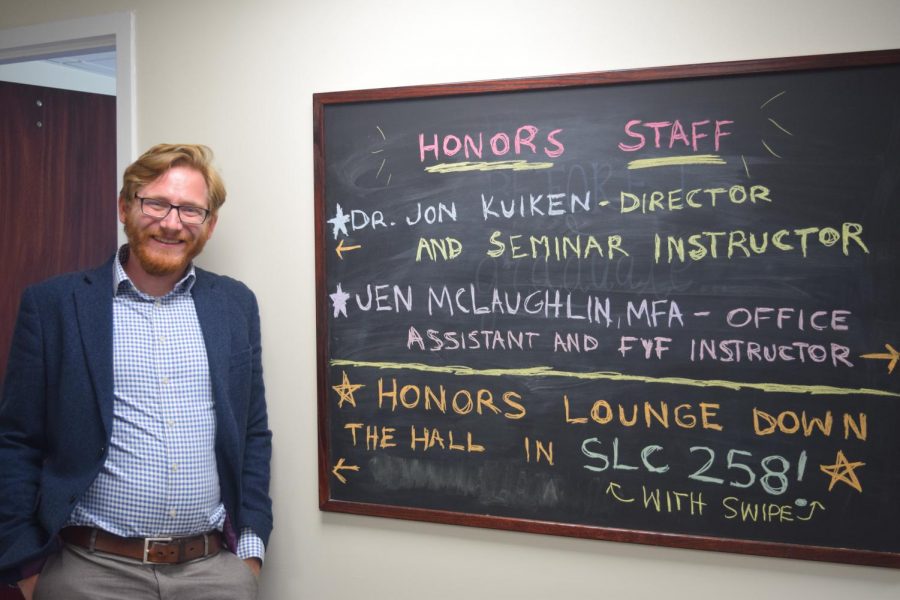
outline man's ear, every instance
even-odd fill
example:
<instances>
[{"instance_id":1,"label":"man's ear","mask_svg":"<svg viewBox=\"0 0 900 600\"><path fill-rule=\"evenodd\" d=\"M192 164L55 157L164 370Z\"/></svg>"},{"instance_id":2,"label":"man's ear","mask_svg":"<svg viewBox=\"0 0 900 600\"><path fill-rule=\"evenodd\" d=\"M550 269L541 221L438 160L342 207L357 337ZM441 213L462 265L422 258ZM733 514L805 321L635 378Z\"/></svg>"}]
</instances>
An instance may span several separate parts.
<instances>
[{"instance_id":1,"label":"man's ear","mask_svg":"<svg viewBox=\"0 0 900 600\"><path fill-rule=\"evenodd\" d=\"M118 208L119 218L120 222L124 224L126 221L128 207L127 203L124 198L125 197L119 196L118 201Z\"/></svg>"},{"instance_id":2,"label":"man's ear","mask_svg":"<svg viewBox=\"0 0 900 600\"><path fill-rule=\"evenodd\" d=\"M208 218L207 227L207 240L211 238L214 230L217 223L217 214L211 214Z\"/></svg>"}]
</instances>

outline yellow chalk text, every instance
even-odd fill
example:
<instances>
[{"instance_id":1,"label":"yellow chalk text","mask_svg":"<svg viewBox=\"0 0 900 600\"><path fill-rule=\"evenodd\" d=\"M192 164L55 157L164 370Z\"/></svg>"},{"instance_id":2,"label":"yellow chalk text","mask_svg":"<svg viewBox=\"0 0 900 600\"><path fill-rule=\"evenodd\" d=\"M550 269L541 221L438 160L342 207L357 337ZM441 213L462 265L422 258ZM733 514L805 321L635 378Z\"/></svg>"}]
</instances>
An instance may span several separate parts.
<instances>
[{"instance_id":1,"label":"yellow chalk text","mask_svg":"<svg viewBox=\"0 0 900 600\"><path fill-rule=\"evenodd\" d=\"M602 425L606 425L614 422L627 427L632 427L642 423L646 428L661 427L668 430L672 426L684 429L700 428L722 432L723 426L715 421L720 405L716 403L701 402L696 405L689 403L679 403L670 408L669 402L661 401L653 402L649 401L630 403L612 403L604 399L599 399L594 402L587 416L577 413L573 416L568 395L563 395L564 420L568 424L586 424L590 421Z\"/></svg>"},{"instance_id":2,"label":"yellow chalk text","mask_svg":"<svg viewBox=\"0 0 900 600\"><path fill-rule=\"evenodd\" d=\"M442 433L440 429L424 427L418 428L413 425L410 429L410 449L414 451L426 451L439 448L443 450L473 453L485 452L485 446L475 443L471 432L466 432L462 437L452 430L446 430Z\"/></svg>"}]
</instances>

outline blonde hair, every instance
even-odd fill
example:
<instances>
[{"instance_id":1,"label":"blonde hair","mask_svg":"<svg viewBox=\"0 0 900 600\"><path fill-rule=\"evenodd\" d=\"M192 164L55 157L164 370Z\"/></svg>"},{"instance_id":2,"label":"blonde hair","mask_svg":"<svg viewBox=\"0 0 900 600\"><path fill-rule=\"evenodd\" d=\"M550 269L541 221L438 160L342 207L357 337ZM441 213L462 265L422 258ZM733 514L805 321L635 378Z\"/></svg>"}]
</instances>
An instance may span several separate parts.
<instances>
[{"instance_id":1,"label":"blonde hair","mask_svg":"<svg viewBox=\"0 0 900 600\"><path fill-rule=\"evenodd\" d=\"M207 197L210 212L215 215L226 199L226 192L223 180L212 162L214 153L208 146L195 144L158 144L149 149L125 170L120 195L128 204L132 203L139 189L153 182L170 169L177 166L185 166L195 169L203 175L208 191Z\"/></svg>"}]
</instances>

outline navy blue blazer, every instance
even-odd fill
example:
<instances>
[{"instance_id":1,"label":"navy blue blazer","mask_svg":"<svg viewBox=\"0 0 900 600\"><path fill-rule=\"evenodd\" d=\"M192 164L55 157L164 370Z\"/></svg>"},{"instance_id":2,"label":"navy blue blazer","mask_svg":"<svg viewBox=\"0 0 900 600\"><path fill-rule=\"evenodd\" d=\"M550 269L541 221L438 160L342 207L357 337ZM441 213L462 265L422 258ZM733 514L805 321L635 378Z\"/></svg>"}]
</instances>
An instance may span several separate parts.
<instances>
[{"instance_id":1,"label":"navy blue blazer","mask_svg":"<svg viewBox=\"0 0 900 600\"><path fill-rule=\"evenodd\" d=\"M14 332L0 407L0 579L11 583L19 578L19 566L56 551L56 535L104 463L111 434L113 409L113 332L112 328L113 260L94 270L61 275L24 291ZM216 455L222 500L236 531L249 526L267 544L273 524L269 491L271 444L262 374L258 307L254 294L241 282L198 269L192 293L207 352L216 415Z\"/></svg>"}]
</instances>

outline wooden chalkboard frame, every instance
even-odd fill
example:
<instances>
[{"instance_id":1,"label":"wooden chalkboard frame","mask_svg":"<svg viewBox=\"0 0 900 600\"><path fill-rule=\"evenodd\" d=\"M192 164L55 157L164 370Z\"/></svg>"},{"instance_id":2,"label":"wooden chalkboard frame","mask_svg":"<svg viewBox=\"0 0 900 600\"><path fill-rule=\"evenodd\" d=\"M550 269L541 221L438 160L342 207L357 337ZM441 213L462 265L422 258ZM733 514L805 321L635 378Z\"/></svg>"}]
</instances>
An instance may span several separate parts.
<instances>
[{"instance_id":1,"label":"wooden chalkboard frame","mask_svg":"<svg viewBox=\"0 0 900 600\"><path fill-rule=\"evenodd\" d=\"M318 451L319 507L325 511L590 539L647 544L678 548L720 551L754 555L900 568L900 553L689 535L513 518L337 500L332 495L334 482L329 457L332 442L328 425L330 412L328 366L330 346L326 281L326 188L325 110L328 106L405 99L422 99L442 97L613 85L625 83L701 79L740 75L769 74L784 72L834 70L873 66L900 64L900 49L700 64L515 79L318 93L313 95L315 192L316 287L318 401Z\"/></svg>"}]
</instances>

